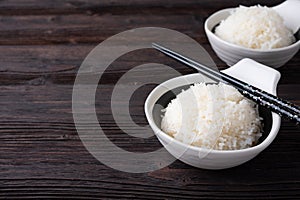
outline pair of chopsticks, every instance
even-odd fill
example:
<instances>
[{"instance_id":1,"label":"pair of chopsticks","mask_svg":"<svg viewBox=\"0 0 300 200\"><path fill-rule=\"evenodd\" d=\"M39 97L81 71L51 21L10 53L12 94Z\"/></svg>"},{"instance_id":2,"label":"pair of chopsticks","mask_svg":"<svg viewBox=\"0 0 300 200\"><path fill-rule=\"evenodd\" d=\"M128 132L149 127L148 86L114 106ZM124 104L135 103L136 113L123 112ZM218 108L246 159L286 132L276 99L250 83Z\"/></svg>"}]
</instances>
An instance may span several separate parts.
<instances>
[{"instance_id":1,"label":"pair of chopsticks","mask_svg":"<svg viewBox=\"0 0 300 200\"><path fill-rule=\"evenodd\" d=\"M246 83L233 77L221 72L218 72L191 59L178 53L160 45L153 42L152 46L156 49L172 58L181 62L197 70L216 81L222 82L226 84L232 85L234 87L246 97L252 100L260 105L269 109L274 112L295 122L299 125L300 123L300 111L299 107L291 103L260 89Z\"/></svg>"}]
</instances>

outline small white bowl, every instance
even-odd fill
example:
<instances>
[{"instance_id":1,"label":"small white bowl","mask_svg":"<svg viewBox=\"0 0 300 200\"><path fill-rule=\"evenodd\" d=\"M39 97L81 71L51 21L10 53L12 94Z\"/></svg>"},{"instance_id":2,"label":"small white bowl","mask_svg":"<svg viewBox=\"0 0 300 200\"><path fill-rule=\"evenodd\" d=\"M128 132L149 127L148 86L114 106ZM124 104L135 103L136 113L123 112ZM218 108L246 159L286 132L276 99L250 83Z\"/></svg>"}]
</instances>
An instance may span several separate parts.
<instances>
[{"instance_id":1,"label":"small white bowl","mask_svg":"<svg viewBox=\"0 0 300 200\"><path fill-rule=\"evenodd\" d=\"M223 20L226 19L235 8L229 8L227 9L221 10L213 14L205 21L204 28L209 41L213 49L220 59L230 66L233 65L239 61L244 58L250 58L264 64L274 68L277 68L284 65L287 62L299 51L300 45L300 40L286 47L278 48L270 50L262 50L252 49L244 47L227 42L215 35L212 31L213 28ZM300 1L296 0L289 0L277 6L273 7L283 18L286 22L287 27L296 32L299 27L300 23L299 18L300 20Z\"/></svg>"},{"instance_id":2,"label":"small white bowl","mask_svg":"<svg viewBox=\"0 0 300 200\"><path fill-rule=\"evenodd\" d=\"M279 115L270 112L266 110L260 113L264 116L265 132L261 142L255 146L250 148L239 150L209 150L185 144L178 141L161 130L160 126L161 120L161 109L167 105L175 95L169 95L177 89L180 93L180 87L189 85L202 80L203 76L202 74L196 73L171 79L159 85L149 94L144 107L147 119L156 136L162 144L173 156L186 163L193 166L206 169L223 169L233 167L241 164L253 158L270 145L276 136L279 130L281 122ZM273 69L258 63L250 59L244 59L231 67L231 68L222 71L223 72L275 95L277 84L280 78L280 73Z\"/></svg>"}]
</instances>

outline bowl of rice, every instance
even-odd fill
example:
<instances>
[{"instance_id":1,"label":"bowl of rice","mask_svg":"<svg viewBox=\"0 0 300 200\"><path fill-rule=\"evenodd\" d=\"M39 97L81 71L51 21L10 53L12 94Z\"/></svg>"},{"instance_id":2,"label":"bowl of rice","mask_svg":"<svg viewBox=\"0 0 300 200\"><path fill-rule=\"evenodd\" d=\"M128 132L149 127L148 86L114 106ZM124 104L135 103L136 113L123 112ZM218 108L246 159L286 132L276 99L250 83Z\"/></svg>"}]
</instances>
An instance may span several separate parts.
<instances>
[{"instance_id":1,"label":"bowl of rice","mask_svg":"<svg viewBox=\"0 0 300 200\"><path fill-rule=\"evenodd\" d=\"M271 8L259 5L249 7L241 6L237 8L230 8L218 11L210 16L205 22L204 26L207 37L213 49L221 60L222 60L231 66L244 58L250 58L268 66L275 68L282 66L287 62L299 51L300 45L300 40L294 37L294 33L299 29L300 25L300 1L296 0L288 0L281 4Z\"/></svg>"},{"instance_id":2,"label":"bowl of rice","mask_svg":"<svg viewBox=\"0 0 300 200\"><path fill-rule=\"evenodd\" d=\"M233 167L246 162L253 158L270 145L278 133L280 126L280 116L264 108L260 107L240 94L236 89L231 86L220 83L216 83L206 77L204 80L202 74L197 73L178 77L169 80L157 86L148 96L145 103L145 114L150 125L158 139L170 154L182 161L188 164L199 168L208 169L223 169ZM250 59L243 59L232 67L222 71L223 72L275 95L277 84L280 78L280 73L274 69L258 63Z\"/></svg>"}]
</instances>

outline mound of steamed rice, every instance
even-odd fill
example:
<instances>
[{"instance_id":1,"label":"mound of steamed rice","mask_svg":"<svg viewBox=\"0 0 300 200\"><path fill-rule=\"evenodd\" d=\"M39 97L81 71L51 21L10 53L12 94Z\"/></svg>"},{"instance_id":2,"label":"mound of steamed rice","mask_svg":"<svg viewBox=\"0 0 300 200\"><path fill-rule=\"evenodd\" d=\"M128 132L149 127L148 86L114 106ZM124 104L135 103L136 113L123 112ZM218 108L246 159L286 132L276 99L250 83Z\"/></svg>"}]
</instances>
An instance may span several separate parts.
<instances>
[{"instance_id":1,"label":"mound of steamed rice","mask_svg":"<svg viewBox=\"0 0 300 200\"><path fill-rule=\"evenodd\" d=\"M231 86L220 83L218 84L214 84L196 83L188 89L178 94L176 98L171 101L166 108L162 110L164 113L161 124L161 129L166 133L178 140L184 143L204 148L220 150L234 150L247 148L256 144L261 136L261 120L256 105L251 101L242 96L236 89Z\"/></svg>"},{"instance_id":2,"label":"mound of steamed rice","mask_svg":"<svg viewBox=\"0 0 300 200\"><path fill-rule=\"evenodd\" d=\"M219 26L215 29L215 34L222 39L228 42L239 45L245 47L255 49L268 50L287 46L291 44L295 41L292 31L285 26L284 21L280 15L273 9L267 7L257 6L247 7L241 6L233 11L229 17L222 21Z\"/></svg>"}]
</instances>

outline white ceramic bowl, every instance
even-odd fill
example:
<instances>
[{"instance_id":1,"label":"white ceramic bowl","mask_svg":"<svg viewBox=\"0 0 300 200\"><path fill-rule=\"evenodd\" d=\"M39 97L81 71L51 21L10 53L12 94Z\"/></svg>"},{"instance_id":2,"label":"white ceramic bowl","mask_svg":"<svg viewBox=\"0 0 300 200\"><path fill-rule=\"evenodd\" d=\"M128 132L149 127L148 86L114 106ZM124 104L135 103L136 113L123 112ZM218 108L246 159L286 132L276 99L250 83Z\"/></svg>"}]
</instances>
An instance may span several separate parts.
<instances>
[{"instance_id":1,"label":"white ceramic bowl","mask_svg":"<svg viewBox=\"0 0 300 200\"><path fill-rule=\"evenodd\" d=\"M233 65L239 61L244 58L250 58L264 64L274 68L277 68L284 65L287 62L299 51L300 45L300 40L286 47L279 48L270 50L259 50L247 48L224 41L213 33L212 29L223 20L227 18L230 14L230 12L235 8L229 8L227 9L221 10L211 15L205 22L204 28L209 41L213 49L220 59L230 66ZM274 7L273 7L283 18L286 21L286 25L295 32L299 28L300 24L300 0L289 0L279 5Z\"/></svg>"},{"instance_id":2,"label":"white ceramic bowl","mask_svg":"<svg viewBox=\"0 0 300 200\"><path fill-rule=\"evenodd\" d=\"M270 145L276 136L279 130L281 121L279 116L277 114L266 111L261 113L264 117L265 129L263 140L257 145L250 148L239 150L209 150L185 144L176 140L164 132L160 129L161 111L162 107L164 107L171 101L170 90L186 85L192 84L200 81L203 75L197 73L171 79L157 86L149 95L145 103L145 111L147 119L156 136L162 144L173 156L186 163L193 166L206 169L221 169L233 167L241 164L253 158ZM275 95L277 84L280 78L280 73L273 69L258 63L250 59L244 59L223 72Z\"/></svg>"}]
</instances>

